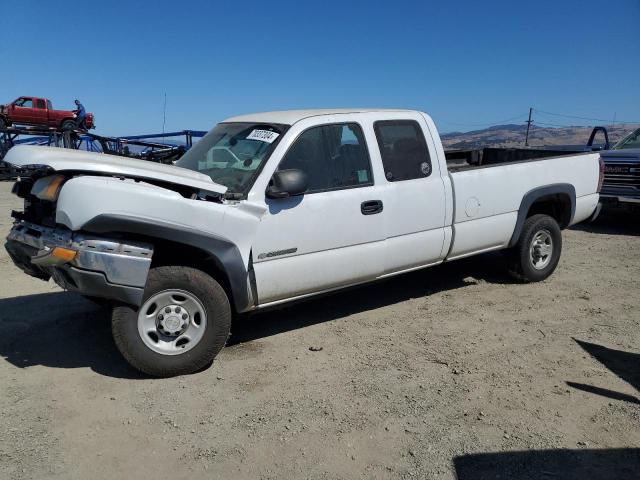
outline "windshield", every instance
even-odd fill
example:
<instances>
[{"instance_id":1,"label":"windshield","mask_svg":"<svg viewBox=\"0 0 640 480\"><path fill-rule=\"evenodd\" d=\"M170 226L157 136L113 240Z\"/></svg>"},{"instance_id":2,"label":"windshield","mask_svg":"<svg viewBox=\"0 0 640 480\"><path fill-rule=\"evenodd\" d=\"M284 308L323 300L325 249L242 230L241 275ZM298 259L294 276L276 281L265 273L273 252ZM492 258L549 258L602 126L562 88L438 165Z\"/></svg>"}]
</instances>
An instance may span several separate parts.
<instances>
[{"instance_id":1,"label":"windshield","mask_svg":"<svg viewBox=\"0 0 640 480\"><path fill-rule=\"evenodd\" d=\"M614 148L615 150L622 149L632 149L640 148L640 129L637 129L630 134L619 142Z\"/></svg>"},{"instance_id":2,"label":"windshield","mask_svg":"<svg viewBox=\"0 0 640 480\"><path fill-rule=\"evenodd\" d=\"M269 156L286 130L287 126L252 123L221 123L216 126L189 150L175 165L184 168L200 172L209 176L214 182L227 187L229 192L246 193Z\"/></svg>"}]
</instances>

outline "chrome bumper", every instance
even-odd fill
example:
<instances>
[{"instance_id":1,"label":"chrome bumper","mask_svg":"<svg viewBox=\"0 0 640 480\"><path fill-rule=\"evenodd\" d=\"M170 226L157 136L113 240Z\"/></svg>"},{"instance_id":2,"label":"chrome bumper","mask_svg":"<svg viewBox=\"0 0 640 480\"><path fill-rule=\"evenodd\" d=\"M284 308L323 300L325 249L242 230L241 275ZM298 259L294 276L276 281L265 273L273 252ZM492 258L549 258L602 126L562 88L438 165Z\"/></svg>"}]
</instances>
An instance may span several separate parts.
<instances>
[{"instance_id":1,"label":"chrome bumper","mask_svg":"<svg viewBox=\"0 0 640 480\"><path fill-rule=\"evenodd\" d=\"M6 248L16 265L29 274L47 280L50 276L63 288L76 291L84 295L110 298L140 305L153 253L153 245L140 242L123 242L119 240L102 238L75 232L65 229L55 229L20 221L12 229L7 238ZM77 251L75 258L67 262L54 256L53 252L56 246Z\"/></svg>"},{"instance_id":2,"label":"chrome bumper","mask_svg":"<svg viewBox=\"0 0 640 480\"><path fill-rule=\"evenodd\" d=\"M635 197L615 196L604 196L604 198L614 198L620 203L627 203L640 204L640 198Z\"/></svg>"}]
</instances>

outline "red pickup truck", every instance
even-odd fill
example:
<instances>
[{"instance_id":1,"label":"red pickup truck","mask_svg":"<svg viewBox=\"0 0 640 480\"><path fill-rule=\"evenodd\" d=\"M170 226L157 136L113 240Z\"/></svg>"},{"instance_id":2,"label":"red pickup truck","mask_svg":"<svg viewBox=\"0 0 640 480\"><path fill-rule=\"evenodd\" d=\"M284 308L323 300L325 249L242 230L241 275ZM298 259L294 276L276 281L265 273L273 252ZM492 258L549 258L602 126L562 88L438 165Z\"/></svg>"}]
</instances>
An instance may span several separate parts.
<instances>
[{"instance_id":1,"label":"red pickup truck","mask_svg":"<svg viewBox=\"0 0 640 480\"><path fill-rule=\"evenodd\" d=\"M4 128L14 124L18 124L44 126L67 130L76 128L75 111L57 110L52 108L51 101L45 98L23 96L6 105L0 105L0 128ZM86 128L94 128L94 117L92 113L87 113L85 121Z\"/></svg>"}]
</instances>

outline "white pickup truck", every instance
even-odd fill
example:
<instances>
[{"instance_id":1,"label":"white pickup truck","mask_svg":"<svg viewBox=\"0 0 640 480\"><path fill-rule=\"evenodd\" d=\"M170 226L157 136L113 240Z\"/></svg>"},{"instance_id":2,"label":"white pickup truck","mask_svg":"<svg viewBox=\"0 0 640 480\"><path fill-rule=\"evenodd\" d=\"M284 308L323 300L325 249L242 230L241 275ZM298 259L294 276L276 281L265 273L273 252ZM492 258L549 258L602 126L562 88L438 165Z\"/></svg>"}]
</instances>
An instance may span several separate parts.
<instances>
[{"instance_id":1,"label":"white pickup truck","mask_svg":"<svg viewBox=\"0 0 640 480\"><path fill-rule=\"evenodd\" d=\"M25 145L13 148L4 159L27 174L14 185L14 193L24 198L24 211L11 213L16 220L5 245L15 263L28 274L47 280L52 277L62 288L112 301L112 330L118 348L134 367L153 376L169 376L196 371L209 364L225 344L235 315L489 251L507 249L510 268L520 281L541 281L550 275L558 264L562 243L560 230L588 218L597 207L603 168L598 153L535 158L541 151L487 149L479 151L445 153L432 119L423 112L404 110L343 109L270 112L238 116L218 124L173 166L95 153Z\"/></svg>"}]
</instances>

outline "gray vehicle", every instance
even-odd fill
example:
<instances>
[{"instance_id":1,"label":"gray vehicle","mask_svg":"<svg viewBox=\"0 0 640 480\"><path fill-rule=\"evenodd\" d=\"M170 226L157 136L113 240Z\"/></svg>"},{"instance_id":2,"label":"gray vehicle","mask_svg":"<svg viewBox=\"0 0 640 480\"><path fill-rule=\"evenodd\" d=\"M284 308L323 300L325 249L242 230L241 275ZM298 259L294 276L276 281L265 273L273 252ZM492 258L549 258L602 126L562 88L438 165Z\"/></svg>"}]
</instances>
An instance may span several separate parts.
<instances>
[{"instance_id":1,"label":"gray vehicle","mask_svg":"<svg viewBox=\"0 0 640 480\"><path fill-rule=\"evenodd\" d=\"M600 196L602 204L606 204L636 209L640 209L640 127L628 135L616 144L612 149L601 152L601 157L604 161L604 182Z\"/></svg>"}]
</instances>

